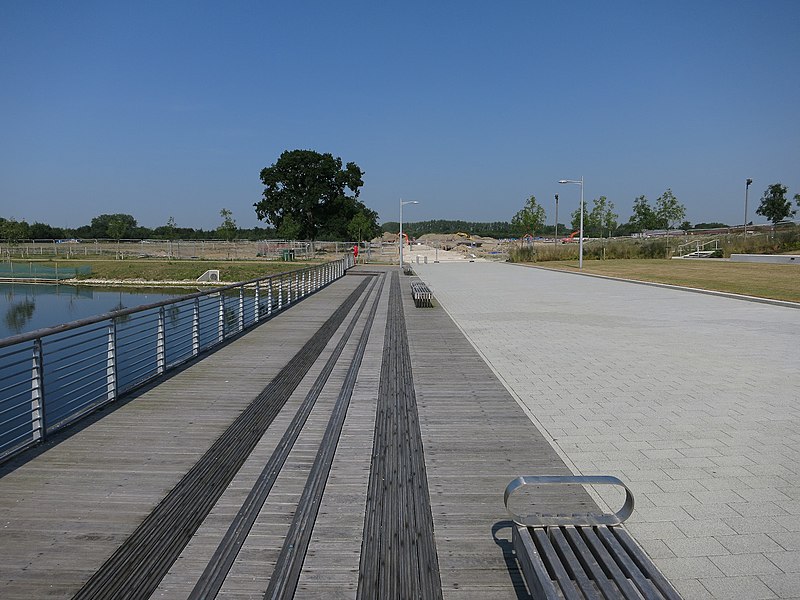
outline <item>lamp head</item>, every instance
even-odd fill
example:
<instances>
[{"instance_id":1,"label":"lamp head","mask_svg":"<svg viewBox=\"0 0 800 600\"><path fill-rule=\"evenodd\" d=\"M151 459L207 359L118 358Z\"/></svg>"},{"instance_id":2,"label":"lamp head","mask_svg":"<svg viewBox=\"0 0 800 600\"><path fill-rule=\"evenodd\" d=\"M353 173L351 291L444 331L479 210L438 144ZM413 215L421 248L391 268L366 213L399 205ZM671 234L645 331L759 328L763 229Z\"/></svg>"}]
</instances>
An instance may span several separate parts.
<instances>
[{"instance_id":1,"label":"lamp head","mask_svg":"<svg viewBox=\"0 0 800 600\"><path fill-rule=\"evenodd\" d=\"M747 178L746 181L746 186L748 186L752 184L753 180L751 178Z\"/></svg>"}]
</instances>

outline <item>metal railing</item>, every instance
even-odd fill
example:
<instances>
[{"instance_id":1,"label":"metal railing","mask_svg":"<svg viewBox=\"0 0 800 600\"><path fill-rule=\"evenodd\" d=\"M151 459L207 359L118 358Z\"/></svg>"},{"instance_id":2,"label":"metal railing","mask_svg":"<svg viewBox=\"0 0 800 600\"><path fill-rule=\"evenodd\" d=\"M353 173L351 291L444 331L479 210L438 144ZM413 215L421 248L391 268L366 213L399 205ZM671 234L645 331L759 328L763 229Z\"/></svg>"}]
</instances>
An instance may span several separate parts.
<instances>
[{"instance_id":1,"label":"metal railing","mask_svg":"<svg viewBox=\"0 0 800 600\"><path fill-rule=\"evenodd\" d=\"M693 240L680 245L677 248L675 254L680 257L690 256L699 257L705 254L709 254L714 253L720 250L720 245L718 237L708 240Z\"/></svg>"},{"instance_id":2,"label":"metal railing","mask_svg":"<svg viewBox=\"0 0 800 600\"><path fill-rule=\"evenodd\" d=\"M252 280L138 307L124 309L0 340L0 462L28 446L43 442L48 435L178 366L277 313L342 276L354 263L351 255L338 260L282 274Z\"/></svg>"}]
</instances>

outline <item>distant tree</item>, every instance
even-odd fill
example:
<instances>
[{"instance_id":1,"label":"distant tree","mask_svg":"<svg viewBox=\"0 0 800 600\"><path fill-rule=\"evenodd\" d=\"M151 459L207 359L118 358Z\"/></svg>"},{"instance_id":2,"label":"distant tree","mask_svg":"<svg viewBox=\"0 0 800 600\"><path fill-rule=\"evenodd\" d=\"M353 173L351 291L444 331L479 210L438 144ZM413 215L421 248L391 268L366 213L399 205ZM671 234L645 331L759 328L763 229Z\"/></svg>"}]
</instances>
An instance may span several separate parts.
<instances>
[{"instance_id":1,"label":"distant tree","mask_svg":"<svg viewBox=\"0 0 800 600\"><path fill-rule=\"evenodd\" d=\"M104 214L94 217L91 221L88 232L84 234L87 237L120 239L128 235L132 235L137 228L137 221L132 215L119 213L117 214ZM113 220L115 224L113 233L109 229ZM115 234L119 234L118 238Z\"/></svg>"},{"instance_id":2,"label":"distant tree","mask_svg":"<svg viewBox=\"0 0 800 600\"><path fill-rule=\"evenodd\" d=\"M535 196L531 195L528 199L523 207L512 217L511 224L519 235L529 234L533 235L543 227L545 219L545 209L537 203Z\"/></svg>"},{"instance_id":3,"label":"distant tree","mask_svg":"<svg viewBox=\"0 0 800 600\"><path fill-rule=\"evenodd\" d=\"M725 228L729 227L728 225L720 222L702 222L694 224L693 229L712 229Z\"/></svg>"},{"instance_id":4,"label":"distant tree","mask_svg":"<svg viewBox=\"0 0 800 600\"><path fill-rule=\"evenodd\" d=\"M580 226L581 208L580 206L571 213L571 226L573 231L580 231ZM586 231L586 220L587 215L584 211L584 230Z\"/></svg>"},{"instance_id":5,"label":"distant tree","mask_svg":"<svg viewBox=\"0 0 800 600\"><path fill-rule=\"evenodd\" d=\"M682 221L678 227L678 228L685 231L691 229L692 227L691 223L687 220Z\"/></svg>"},{"instance_id":6,"label":"distant tree","mask_svg":"<svg viewBox=\"0 0 800 600\"><path fill-rule=\"evenodd\" d=\"M611 236L611 234L618 226L617 220L619 215L613 212L614 206L613 202L608 201L607 196L602 196L593 200L593 208L585 217L584 229L587 231L589 236L600 237Z\"/></svg>"},{"instance_id":7,"label":"distant tree","mask_svg":"<svg viewBox=\"0 0 800 600\"><path fill-rule=\"evenodd\" d=\"M227 241L231 241L236 237L237 229L236 222L233 218L233 212L226 208L222 208L219 215L223 218L223 222L217 229L218 234Z\"/></svg>"},{"instance_id":8,"label":"distant tree","mask_svg":"<svg viewBox=\"0 0 800 600\"><path fill-rule=\"evenodd\" d=\"M794 195L794 199L799 208L800 206L800 193L798 193Z\"/></svg>"},{"instance_id":9,"label":"distant tree","mask_svg":"<svg viewBox=\"0 0 800 600\"><path fill-rule=\"evenodd\" d=\"M281 224L277 229L277 234L279 238L287 240L296 240L300 238L300 234L301 228L300 224L295 221L291 214L287 214L282 221Z\"/></svg>"},{"instance_id":10,"label":"distant tree","mask_svg":"<svg viewBox=\"0 0 800 600\"><path fill-rule=\"evenodd\" d=\"M358 212L367 208L358 201L359 190L363 185L363 172L355 162L349 162L343 168L341 159L329 153L321 154L312 150L293 150L283 152L275 164L261 170L260 177L265 188L262 193L263 199L254 204L258 218L267 220L280 229L283 220L290 215L300 227L299 236L308 239L316 239L322 227L326 227L326 234L346 236L347 225Z\"/></svg>"},{"instance_id":11,"label":"distant tree","mask_svg":"<svg viewBox=\"0 0 800 600\"><path fill-rule=\"evenodd\" d=\"M26 221L17 221L15 218L7 219L0 218L0 237L11 244L16 244L25 239L30 239L30 227Z\"/></svg>"},{"instance_id":12,"label":"distant tree","mask_svg":"<svg viewBox=\"0 0 800 600\"><path fill-rule=\"evenodd\" d=\"M109 222L107 226L107 236L118 241L127 235L129 228L129 223L119 215L114 215Z\"/></svg>"},{"instance_id":13,"label":"distant tree","mask_svg":"<svg viewBox=\"0 0 800 600\"><path fill-rule=\"evenodd\" d=\"M634 232L642 232L646 230L651 230L659 228L658 219L656 213L650 205L645 195L641 195L634 200L633 209L633 213L629 220L629 224Z\"/></svg>"},{"instance_id":14,"label":"distant tree","mask_svg":"<svg viewBox=\"0 0 800 600\"><path fill-rule=\"evenodd\" d=\"M361 242L373 238L376 234L375 222L371 219L363 212L359 212L353 217L348 225L347 229L350 239L357 242Z\"/></svg>"},{"instance_id":15,"label":"distant tree","mask_svg":"<svg viewBox=\"0 0 800 600\"><path fill-rule=\"evenodd\" d=\"M671 189L667 189L662 195L657 198L655 205L655 214L659 228L669 229L673 229L685 218L686 214L685 206L678 202Z\"/></svg>"},{"instance_id":16,"label":"distant tree","mask_svg":"<svg viewBox=\"0 0 800 600\"><path fill-rule=\"evenodd\" d=\"M62 239L67 237L65 231L61 228L55 228L43 223L35 222L30 227L30 237L33 239L48 239L46 240Z\"/></svg>"},{"instance_id":17,"label":"distant tree","mask_svg":"<svg viewBox=\"0 0 800 600\"><path fill-rule=\"evenodd\" d=\"M176 236L177 226L174 217L170 216L167 221L165 228L165 233L168 239L172 239Z\"/></svg>"},{"instance_id":18,"label":"distant tree","mask_svg":"<svg viewBox=\"0 0 800 600\"><path fill-rule=\"evenodd\" d=\"M757 209L756 213L770 220L773 224L786 219L796 213L792 208L790 200L787 199L788 188L780 183L776 183L769 186L765 191L762 197L760 205Z\"/></svg>"}]
</instances>

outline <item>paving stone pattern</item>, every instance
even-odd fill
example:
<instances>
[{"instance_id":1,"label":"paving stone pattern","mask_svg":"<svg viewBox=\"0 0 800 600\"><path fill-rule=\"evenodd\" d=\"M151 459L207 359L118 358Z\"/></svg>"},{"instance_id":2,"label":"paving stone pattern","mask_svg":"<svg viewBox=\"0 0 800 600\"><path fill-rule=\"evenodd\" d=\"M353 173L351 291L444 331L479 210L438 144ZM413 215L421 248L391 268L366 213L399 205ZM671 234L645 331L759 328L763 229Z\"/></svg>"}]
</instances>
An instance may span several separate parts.
<instances>
[{"instance_id":1,"label":"paving stone pattern","mask_svg":"<svg viewBox=\"0 0 800 600\"><path fill-rule=\"evenodd\" d=\"M638 507L626 526L686 598L800 598L800 310L735 299L498 263L416 264L414 268L525 409L529 416L576 473L616 475L628 483L636 497Z\"/></svg>"}]
</instances>

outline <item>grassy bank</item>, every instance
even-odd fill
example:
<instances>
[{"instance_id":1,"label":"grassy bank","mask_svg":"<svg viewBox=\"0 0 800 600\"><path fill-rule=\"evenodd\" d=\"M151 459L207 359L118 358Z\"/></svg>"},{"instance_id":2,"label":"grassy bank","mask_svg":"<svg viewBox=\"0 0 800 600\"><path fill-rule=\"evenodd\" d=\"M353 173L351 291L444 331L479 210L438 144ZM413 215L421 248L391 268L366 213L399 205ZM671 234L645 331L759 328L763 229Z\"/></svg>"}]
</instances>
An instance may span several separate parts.
<instances>
[{"instance_id":1,"label":"grassy bank","mask_svg":"<svg viewBox=\"0 0 800 600\"><path fill-rule=\"evenodd\" d=\"M680 254L679 247L684 245L684 254L693 251L698 244L710 243L701 249L708 250L718 249L715 257L726 258L738 253L773 254L800 253L800 225L781 225L774 231L761 231L745 236L741 233L698 236L673 235L669 237L647 238L587 239L584 244L584 259L663 259ZM541 262L574 260L578 258L579 243L561 244L537 243L535 247L527 246L518 246L509 251L509 261L514 262Z\"/></svg>"},{"instance_id":2,"label":"grassy bank","mask_svg":"<svg viewBox=\"0 0 800 600\"><path fill-rule=\"evenodd\" d=\"M14 261L19 273L24 273L32 263L35 271L36 265L53 267L57 265L64 270L79 270L78 280L95 279L114 281L184 281L193 282L207 270L216 269L220 270L220 279L224 282L238 282L303 268L315 263L310 262L239 261L190 260L170 261L153 259L131 260L72 260Z\"/></svg>"},{"instance_id":3,"label":"grassy bank","mask_svg":"<svg viewBox=\"0 0 800 600\"><path fill-rule=\"evenodd\" d=\"M768 298L796 302L800 302L800 269L797 265L742 263L722 261L682 260L634 260L584 260L583 271L587 273L644 281L661 283ZM577 272L578 261L552 261L539 265L548 268Z\"/></svg>"}]
</instances>

